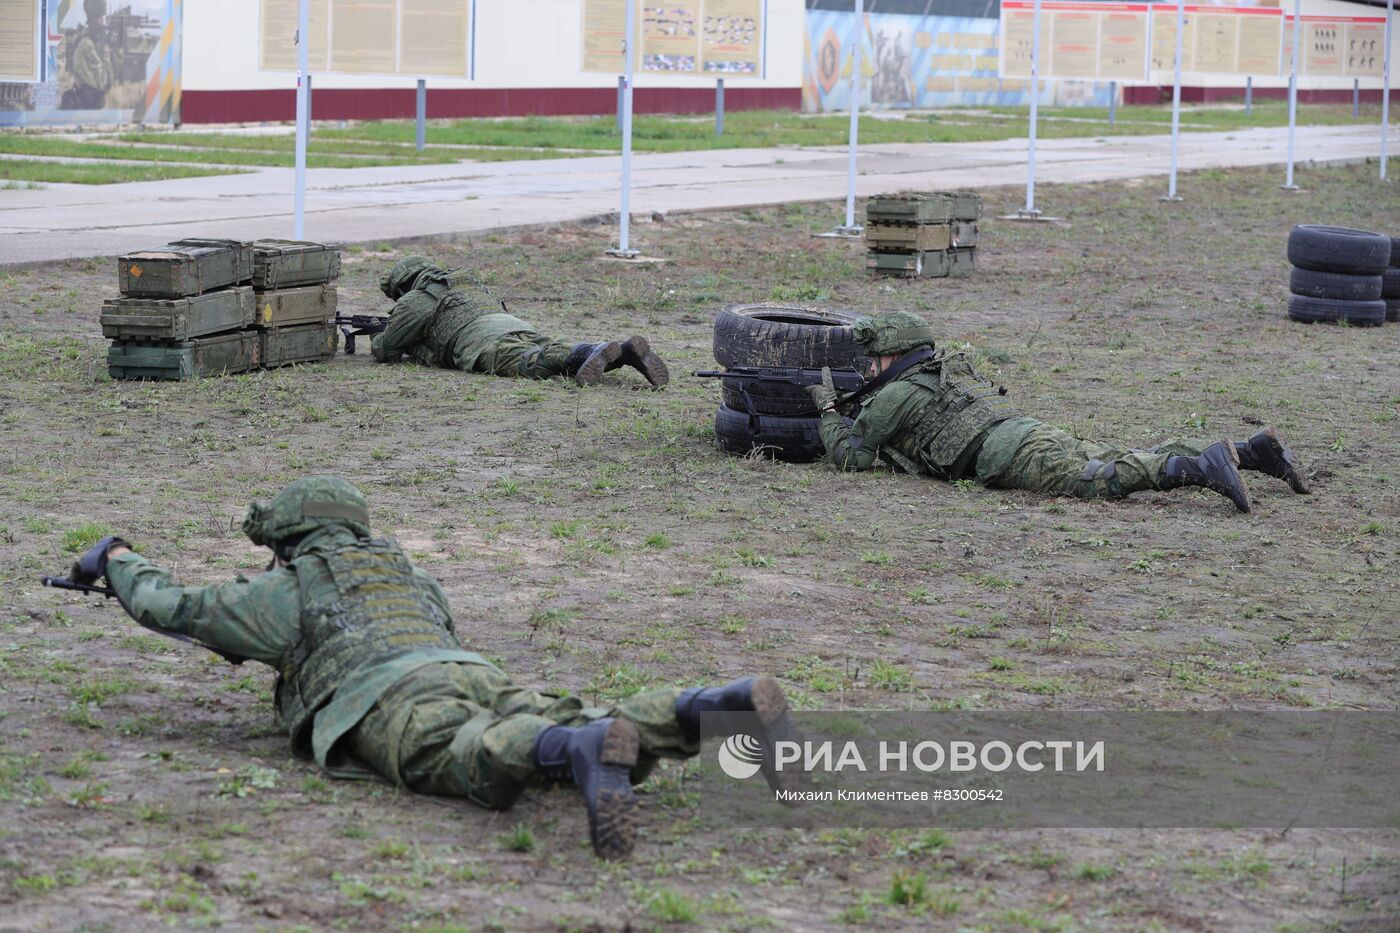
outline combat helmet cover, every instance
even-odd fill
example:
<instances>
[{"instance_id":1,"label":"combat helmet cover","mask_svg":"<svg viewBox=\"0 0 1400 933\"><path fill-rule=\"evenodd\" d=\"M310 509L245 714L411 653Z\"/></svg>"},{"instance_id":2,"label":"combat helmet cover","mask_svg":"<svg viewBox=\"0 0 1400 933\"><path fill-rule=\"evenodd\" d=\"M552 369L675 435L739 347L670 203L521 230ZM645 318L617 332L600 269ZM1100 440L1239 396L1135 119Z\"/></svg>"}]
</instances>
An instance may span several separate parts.
<instances>
[{"instance_id":1,"label":"combat helmet cover","mask_svg":"<svg viewBox=\"0 0 1400 933\"><path fill-rule=\"evenodd\" d=\"M107 4L106 0L84 0L83 5L88 23L91 24L96 20L107 16Z\"/></svg>"},{"instance_id":2,"label":"combat helmet cover","mask_svg":"<svg viewBox=\"0 0 1400 933\"><path fill-rule=\"evenodd\" d=\"M287 486L269 501L256 501L250 504L241 529L255 544L274 547L281 541L336 524L346 527L361 538L369 538L370 526L366 500L355 486L337 477L322 476L300 479Z\"/></svg>"},{"instance_id":3,"label":"combat helmet cover","mask_svg":"<svg viewBox=\"0 0 1400 933\"><path fill-rule=\"evenodd\" d=\"M909 312L896 311L858 320L852 327L853 339L861 345L868 356L878 356L902 354L934 346L934 333L927 321Z\"/></svg>"},{"instance_id":4,"label":"combat helmet cover","mask_svg":"<svg viewBox=\"0 0 1400 933\"><path fill-rule=\"evenodd\" d=\"M431 270L440 271L429 258L418 255L412 255L401 260L379 279L381 291L389 298L396 301L408 292L412 290L417 279L424 271Z\"/></svg>"}]
</instances>

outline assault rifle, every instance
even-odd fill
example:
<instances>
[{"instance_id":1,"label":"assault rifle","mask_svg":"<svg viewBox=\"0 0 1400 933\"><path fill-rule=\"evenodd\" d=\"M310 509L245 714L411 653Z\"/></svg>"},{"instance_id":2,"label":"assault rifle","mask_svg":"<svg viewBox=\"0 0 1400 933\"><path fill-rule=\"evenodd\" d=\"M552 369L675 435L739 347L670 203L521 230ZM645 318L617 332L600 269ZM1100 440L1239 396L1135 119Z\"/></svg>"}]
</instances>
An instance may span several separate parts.
<instances>
[{"instance_id":1,"label":"assault rifle","mask_svg":"<svg viewBox=\"0 0 1400 933\"><path fill-rule=\"evenodd\" d=\"M199 646L223 658L233 665L239 665L248 659L205 643L181 633L171 632L147 625L133 615L133 619L143 627L157 634L182 642ZM112 588L105 586L98 586L77 582L68 578L44 576L42 582L43 586L73 591L101 595L107 598L119 598Z\"/></svg>"},{"instance_id":2,"label":"assault rifle","mask_svg":"<svg viewBox=\"0 0 1400 933\"><path fill-rule=\"evenodd\" d=\"M873 379L865 381L855 369L832 370L833 384L845 395L839 395L835 403L837 408L842 409L861 402L903 373L934 358L933 349L923 349L905 355ZM822 372L818 369L763 367L735 367L727 370L697 371L692 374L698 377L734 379L740 381L740 394L751 415L753 411L750 403L748 385L753 382L785 383L803 387L821 384ZM814 405L807 414L815 415L817 411Z\"/></svg>"},{"instance_id":3,"label":"assault rifle","mask_svg":"<svg viewBox=\"0 0 1400 933\"><path fill-rule=\"evenodd\" d=\"M354 356L356 345L356 337L363 335L376 335L382 333L388 325L389 318L375 315L364 314L338 315L334 318L334 323L340 326L341 331L345 338L345 354Z\"/></svg>"}]
</instances>

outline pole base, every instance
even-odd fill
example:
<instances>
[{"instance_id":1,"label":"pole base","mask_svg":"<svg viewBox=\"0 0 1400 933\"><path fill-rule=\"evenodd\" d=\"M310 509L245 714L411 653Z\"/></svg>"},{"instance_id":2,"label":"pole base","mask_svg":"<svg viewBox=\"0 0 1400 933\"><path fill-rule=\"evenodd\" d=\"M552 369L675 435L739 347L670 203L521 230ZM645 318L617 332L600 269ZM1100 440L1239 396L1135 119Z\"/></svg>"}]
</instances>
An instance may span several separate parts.
<instances>
[{"instance_id":1,"label":"pole base","mask_svg":"<svg viewBox=\"0 0 1400 933\"><path fill-rule=\"evenodd\" d=\"M1181 202L1185 200L1181 195L1164 195L1159 198L1159 201L1164 202Z\"/></svg>"},{"instance_id":2,"label":"pole base","mask_svg":"<svg viewBox=\"0 0 1400 933\"><path fill-rule=\"evenodd\" d=\"M1060 223L1060 218L1044 214L1040 209L1027 210L1019 208L1015 213L1008 215L1002 215L997 219L1028 223Z\"/></svg>"},{"instance_id":3,"label":"pole base","mask_svg":"<svg viewBox=\"0 0 1400 933\"><path fill-rule=\"evenodd\" d=\"M1299 186L1290 184L1279 185L1281 190L1290 191L1296 191L1301 190Z\"/></svg>"},{"instance_id":4,"label":"pole base","mask_svg":"<svg viewBox=\"0 0 1400 933\"><path fill-rule=\"evenodd\" d=\"M630 260L638 258L641 254L638 250L632 249L611 248L605 251L605 254L610 257Z\"/></svg>"}]
</instances>

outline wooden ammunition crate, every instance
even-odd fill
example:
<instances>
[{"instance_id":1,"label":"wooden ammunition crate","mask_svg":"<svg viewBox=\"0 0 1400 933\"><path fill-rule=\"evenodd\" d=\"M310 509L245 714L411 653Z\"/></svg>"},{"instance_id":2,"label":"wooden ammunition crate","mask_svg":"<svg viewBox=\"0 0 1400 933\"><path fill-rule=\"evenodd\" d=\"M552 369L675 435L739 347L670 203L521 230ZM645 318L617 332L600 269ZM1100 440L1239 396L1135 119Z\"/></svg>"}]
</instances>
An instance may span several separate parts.
<instances>
[{"instance_id":1,"label":"wooden ammunition crate","mask_svg":"<svg viewBox=\"0 0 1400 933\"><path fill-rule=\"evenodd\" d=\"M964 277L972 275L976 268L976 248L963 248L948 250L949 270L947 274L953 277Z\"/></svg>"},{"instance_id":2,"label":"wooden ammunition crate","mask_svg":"<svg viewBox=\"0 0 1400 933\"><path fill-rule=\"evenodd\" d=\"M333 358L339 346L339 332L334 324L311 324L262 331L259 335L261 366L269 369L301 362L318 362Z\"/></svg>"},{"instance_id":3,"label":"wooden ammunition crate","mask_svg":"<svg viewBox=\"0 0 1400 933\"><path fill-rule=\"evenodd\" d=\"M925 252L948 249L952 244L952 228L947 224L901 224L871 223L865 229L865 240L869 249L883 251Z\"/></svg>"},{"instance_id":4,"label":"wooden ammunition crate","mask_svg":"<svg viewBox=\"0 0 1400 933\"><path fill-rule=\"evenodd\" d=\"M911 195L882 195L869 198L866 207L866 224L941 224L951 221L953 198L940 194L915 194Z\"/></svg>"},{"instance_id":5,"label":"wooden ammunition crate","mask_svg":"<svg viewBox=\"0 0 1400 933\"><path fill-rule=\"evenodd\" d=\"M190 240L170 244L157 250L141 251L125 255L118 259L119 289L127 297L160 298L178 298L197 295L247 281L252 275L252 251L247 245L234 241Z\"/></svg>"},{"instance_id":6,"label":"wooden ammunition crate","mask_svg":"<svg viewBox=\"0 0 1400 933\"><path fill-rule=\"evenodd\" d=\"M100 322L104 336L113 339L181 342L198 337L244 328L252 324L255 309L253 289L249 286L236 286L196 296L173 299L127 298L110 299L104 302L100 316Z\"/></svg>"},{"instance_id":7,"label":"wooden ammunition crate","mask_svg":"<svg viewBox=\"0 0 1400 933\"><path fill-rule=\"evenodd\" d=\"M951 248L958 248L974 247L978 245L979 228L976 222L960 222L951 223Z\"/></svg>"},{"instance_id":8,"label":"wooden ammunition crate","mask_svg":"<svg viewBox=\"0 0 1400 933\"><path fill-rule=\"evenodd\" d=\"M273 329L308 324L323 323L332 319L336 313L338 298L337 288L333 285L316 285L272 291L256 292L256 313L253 325L261 329Z\"/></svg>"},{"instance_id":9,"label":"wooden ammunition crate","mask_svg":"<svg viewBox=\"0 0 1400 933\"><path fill-rule=\"evenodd\" d=\"M959 221L975 221L980 219L982 208L981 196L974 191L957 191L948 193L952 201L951 208L951 219Z\"/></svg>"},{"instance_id":10,"label":"wooden ammunition crate","mask_svg":"<svg viewBox=\"0 0 1400 933\"><path fill-rule=\"evenodd\" d=\"M291 287L325 283L339 277L341 266L340 248L308 241L261 239L253 242L253 285L260 290L286 289Z\"/></svg>"},{"instance_id":11,"label":"wooden ammunition crate","mask_svg":"<svg viewBox=\"0 0 1400 933\"><path fill-rule=\"evenodd\" d=\"M948 251L907 252L870 251L867 256L867 270L873 274L906 277L943 277L949 275L949 258Z\"/></svg>"},{"instance_id":12,"label":"wooden ammunition crate","mask_svg":"<svg viewBox=\"0 0 1400 933\"><path fill-rule=\"evenodd\" d=\"M116 340L108 349L108 374L114 379L186 380L198 377L231 374L257 369L260 358L259 334L254 331L239 331L176 343L155 343Z\"/></svg>"}]
</instances>

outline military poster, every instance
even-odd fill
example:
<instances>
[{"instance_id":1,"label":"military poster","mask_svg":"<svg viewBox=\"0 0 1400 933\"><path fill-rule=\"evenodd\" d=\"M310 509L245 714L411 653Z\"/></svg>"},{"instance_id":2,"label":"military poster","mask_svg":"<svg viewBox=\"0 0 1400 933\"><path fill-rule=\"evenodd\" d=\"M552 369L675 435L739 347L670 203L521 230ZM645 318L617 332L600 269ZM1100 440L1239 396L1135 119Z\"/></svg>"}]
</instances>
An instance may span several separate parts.
<instances>
[{"instance_id":1,"label":"military poster","mask_svg":"<svg viewBox=\"0 0 1400 933\"><path fill-rule=\"evenodd\" d=\"M1238 45L1239 41L1238 18L1227 13L1223 14L1202 11L1195 14L1195 71L1217 73L1233 73L1238 67Z\"/></svg>"},{"instance_id":2,"label":"military poster","mask_svg":"<svg viewBox=\"0 0 1400 933\"><path fill-rule=\"evenodd\" d=\"M1385 31L1383 17L1374 22L1364 22L1354 21L1346 24L1344 54L1346 75L1356 77L1382 77L1385 52Z\"/></svg>"},{"instance_id":3,"label":"military poster","mask_svg":"<svg viewBox=\"0 0 1400 933\"><path fill-rule=\"evenodd\" d=\"M38 82L40 78L40 66L39 43L41 13L39 0L6 0L0 7L0 80L18 82Z\"/></svg>"},{"instance_id":4,"label":"military poster","mask_svg":"<svg viewBox=\"0 0 1400 933\"><path fill-rule=\"evenodd\" d=\"M299 0L262 0L260 15L260 70L294 72L298 70L297 32ZM327 70L329 66L328 30L329 12L329 0L308 0L308 65L313 73Z\"/></svg>"},{"instance_id":5,"label":"military poster","mask_svg":"<svg viewBox=\"0 0 1400 933\"><path fill-rule=\"evenodd\" d=\"M1239 56L1237 73L1248 75L1278 75L1284 72L1284 59L1282 55L1281 32L1283 28L1283 18L1277 10L1258 10L1242 15L1239 20Z\"/></svg>"},{"instance_id":6,"label":"military poster","mask_svg":"<svg viewBox=\"0 0 1400 933\"><path fill-rule=\"evenodd\" d=\"M697 77L762 76L764 69L765 0L635 0L636 18L633 68L638 72ZM625 42L625 0L581 0L580 70L586 73L619 74L626 70L622 49Z\"/></svg>"},{"instance_id":7,"label":"military poster","mask_svg":"<svg viewBox=\"0 0 1400 933\"><path fill-rule=\"evenodd\" d=\"M348 73L393 74L397 71L397 14L395 0L331 0L331 22L330 71Z\"/></svg>"},{"instance_id":8,"label":"military poster","mask_svg":"<svg viewBox=\"0 0 1400 933\"><path fill-rule=\"evenodd\" d=\"M182 48L181 33L183 0L8 0L0 0L0 111L0 122L7 125L52 124L95 121L137 123L179 122L182 87ZM19 65L22 72L10 74Z\"/></svg>"},{"instance_id":9,"label":"military poster","mask_svg":"<svg viewBox=\"0 0 1400 933\"><path fill-rule=\"evenodd\" d=\"M471 5L461 0L401 0L399 72L404 74L461 77L469 73L469 49L471 22Z\"/></svg>"},{"instance_id":10,"label":"military poster","mask_svg":"<svg viewBox=\"0 0 1400 933\"><path fill-rule=\"evenodd\" d=\"M1048 0L1041 5L1039 78L1095 80L1143 79L1146 71L1148 5L1144 4L1089 2L1059 2ZM1004 0L1002 7L1003 36L999 73L1003 77L1030 77L1034 34L1034 3L1029 0Z\"/></svg>"},{"instance_id":11,"label":"military poster","mask_svg":"<svg viewBox=\"0 0 1400 933\"><path fill-rule=\"evenodd\" d=\"M1177 10L1174 4L1153 6L1152 29L1152 48L1151 71L1174 71L1177 39ZM1181 71L1188 72L1199 70L1195 67L1194 54L1195 30L1195 15L1188 6L1184 16Z\"/></svg>"},{"instance_id":12,"label":"military poster","mask_svg":"<svg viewBox=\"0 0 1400 933\"><path fill-rule=\"evenodd\" d=\"M1183 72L1268 76L1282 73L1282 11L1276 8L1193 5L1185 5L1186 26L1183 43ZM1174 68L1174 46L1176 39L1176 5L1167 3L1153 6L1153 72L1171 72Z\"/></svg>"},{"instance_id":13,"label":"military poster","mask_svg":"<svg viewBox=\"0 0 1400 933\"><path fill-rule=\"evenodd\" d=\"M1303 15L1301 25L1302 47L1298 66L1300 74L1312 77L1328 77L1379 78L1383 76L1385 48L1384 41L1385 17L1340 17ZM1285 56L1290 56L1293 25L1293 17L1287 16L1285 27Z\"/></svg>"},{"instance_id":14,"label":"military poster","mask_svg":"<svg viewBox=\"0 0 1400 933\"><path fill-rule=\"evenodd\" d=\"M638 71L672 74L694 74L698 72L700 56L701 0L639 0L641 27L639 34L640 57Z\"/></svg>"}]
</instances>

